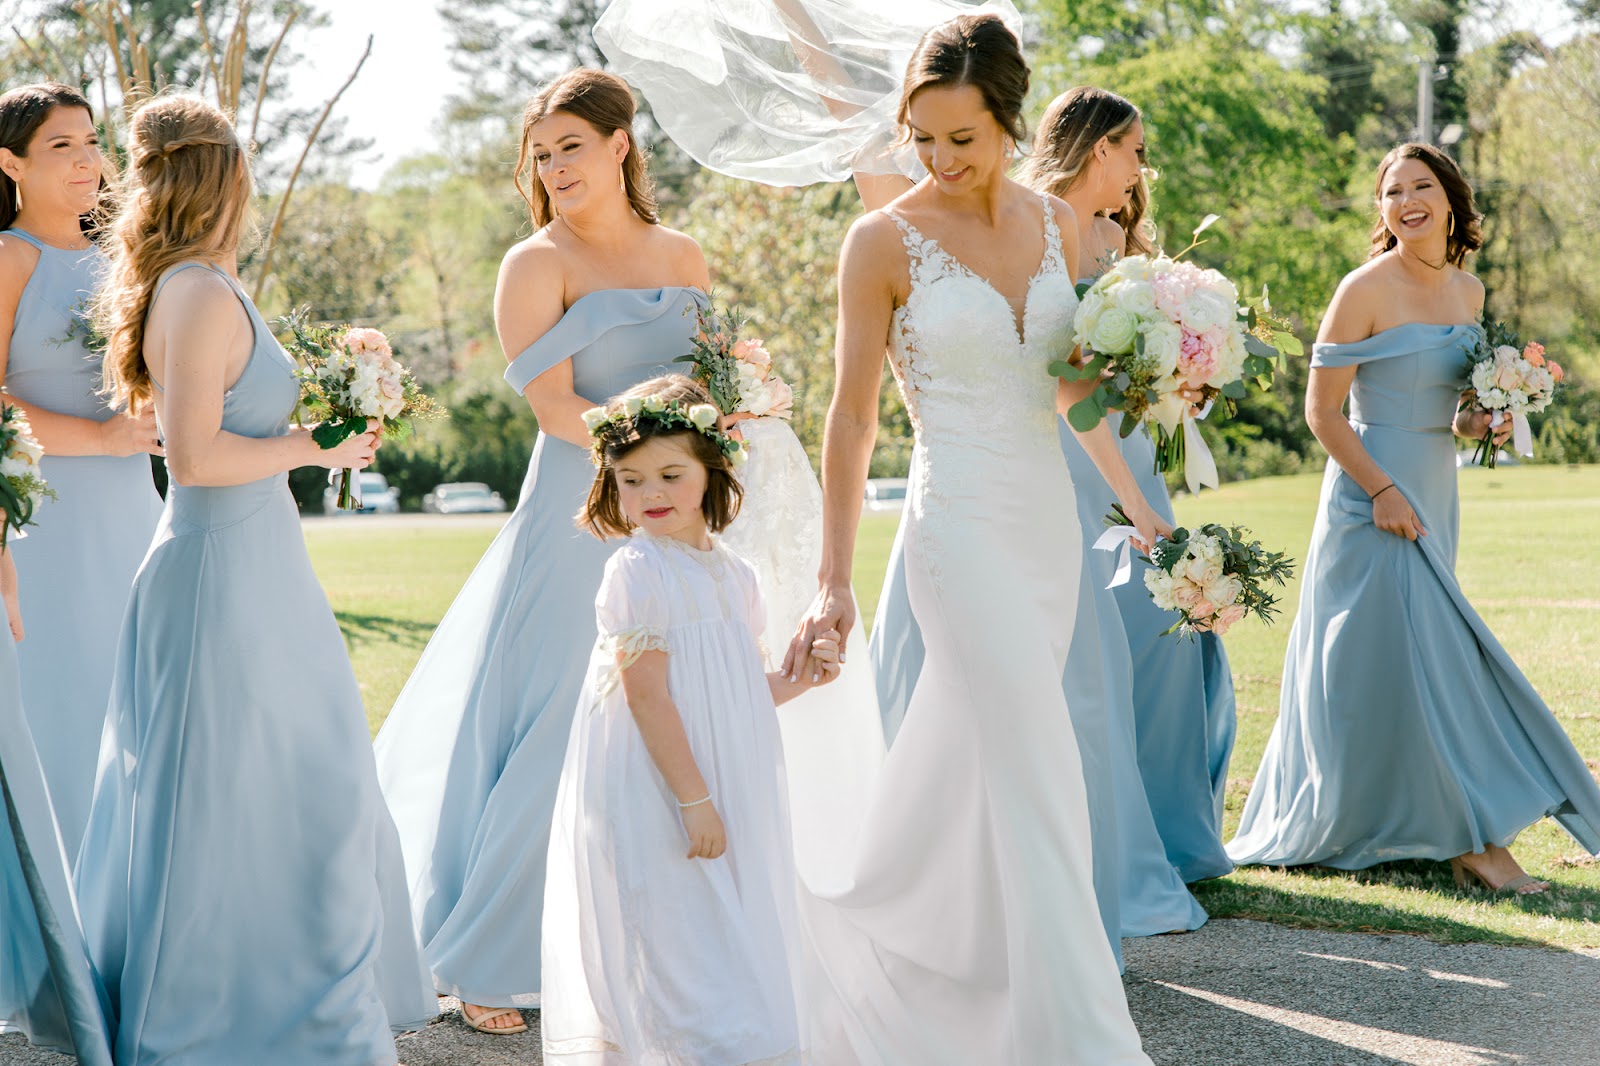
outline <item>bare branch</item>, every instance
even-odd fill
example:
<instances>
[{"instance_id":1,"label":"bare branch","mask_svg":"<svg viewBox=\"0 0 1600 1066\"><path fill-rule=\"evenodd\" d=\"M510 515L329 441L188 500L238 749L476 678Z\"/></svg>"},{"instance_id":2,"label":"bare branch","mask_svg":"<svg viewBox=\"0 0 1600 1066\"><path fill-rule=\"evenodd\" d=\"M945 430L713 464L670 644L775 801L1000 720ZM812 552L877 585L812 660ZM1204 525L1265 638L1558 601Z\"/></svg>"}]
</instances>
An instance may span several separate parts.
<instances>
[{"instance_id":1,"label":"bare branch","mask_svg":"<svg viewBox=\"0 0 1600 1066\"><path fill-rule=\"evenodd\" d=\"M254 110L250 127L250 143L255 145L264 102L267 94L267 86L269 74L276 55L291 27L301 12L301 8L297 6L291 8L278 35L265 56L257 86Z\"/></svg>"},{"instance_id":2,"label":"bare branch","mask_svg":"<svg viewBox=\"0 0 1600 1066\"><path fill-rule=\"evenodd\" d=\"M208 76L214 81L219 102L222 94L223 78L218 66L216 54L205 11L203 0L196 0L191 6L197 19L203 54L206 60ZM204 89L204 82L199 88Z\"/></svg>"},{"instance_id":3,"label":"bare branch","mask_svg":"<svg viewBox=\"0 0 1600 1066\"><path fill-rule=\"evenodd\" d=\"M330 114L342 96L356 79L372 51L374 37L369 35L364 52L352 72L340 88L326 103L316 123L308 135L303 149L296 163L282 196L270 228L262 261L261 271L252 294L252 300L259 300L271 273L272 257L294 188L305 162Z\"/></svg>"}]
</instances>

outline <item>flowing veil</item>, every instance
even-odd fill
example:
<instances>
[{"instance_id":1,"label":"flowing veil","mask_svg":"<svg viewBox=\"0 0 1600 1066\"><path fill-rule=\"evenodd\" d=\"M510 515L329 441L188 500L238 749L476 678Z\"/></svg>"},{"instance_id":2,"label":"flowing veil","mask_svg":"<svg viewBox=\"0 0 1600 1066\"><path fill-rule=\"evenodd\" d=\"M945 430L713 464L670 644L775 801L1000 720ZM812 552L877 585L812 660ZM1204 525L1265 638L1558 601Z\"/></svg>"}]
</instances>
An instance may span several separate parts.
<instances>
[{"instance_id":1,"label":"flowing veil","mask_svg":"<svg viewBox=\"0 0 1600 1066\"><path fill-rule=\"evenodd\" d=\"M854 174L922 174L910 145L897 145L896 115L904 69L918 41L928 29L959 14L996 13L1017 29L1022 20L1008 0L613 0L595 26L594 37L615 71L645 95L662 130L703 166L730 176L781 187L847 180Z\"/></svg>"}]
</instances>

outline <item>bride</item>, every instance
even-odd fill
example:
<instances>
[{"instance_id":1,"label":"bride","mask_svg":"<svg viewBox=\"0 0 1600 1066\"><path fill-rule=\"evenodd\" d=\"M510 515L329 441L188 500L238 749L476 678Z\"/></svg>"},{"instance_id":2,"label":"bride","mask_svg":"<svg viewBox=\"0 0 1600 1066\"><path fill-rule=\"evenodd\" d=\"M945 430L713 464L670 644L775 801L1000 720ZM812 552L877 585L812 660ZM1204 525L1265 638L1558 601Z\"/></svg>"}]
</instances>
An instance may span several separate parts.
<instances>
[{"instance_id":1,"label":"bride","mask_svg":"<svg viewBox=\"0 0 1600 1066\"><path fill-rule=\"evenodd\" d=\"M856 620L848 585L864 481L876 429L881 361L886 350L915 428L916 449L905 537L909 598L928 647L924 672L856 830L851 883L804 901L814 962L812 1052L829 1063L1145 1063L1094 901L1086 797L1061 678L1073 627L1081 544L1055 417L1078 397L1045 372L1051 359L1070 350L1077 252L1072 208L1005 178L1006 157L1023 137L1021 110L1030 75L1015 38L998 17L961 16L927 33L907 68L898 116L931 178L853 226L842 251L836 382L823 448L824 541L819 593L784 661L786 670L807 670L805 643L828 627L848 636ZM1103 425L1084 441L1146 543L1163 531Z\"/></svg>"}]
</instances>

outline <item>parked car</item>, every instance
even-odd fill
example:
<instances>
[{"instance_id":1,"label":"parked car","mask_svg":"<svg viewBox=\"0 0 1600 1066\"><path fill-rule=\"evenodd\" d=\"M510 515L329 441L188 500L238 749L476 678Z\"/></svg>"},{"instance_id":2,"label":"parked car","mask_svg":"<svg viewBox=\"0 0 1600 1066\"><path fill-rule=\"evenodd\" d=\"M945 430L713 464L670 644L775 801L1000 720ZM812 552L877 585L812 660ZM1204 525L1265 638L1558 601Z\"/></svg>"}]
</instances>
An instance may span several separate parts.
<instances>
[{"instance_id":1,"label":"parked car","mask_svg":"<svg viewBox=\"0 0 1600 1066\"><path fill-rule=\"evenodd\" d=\"M357 474L361 493L361 506L357 509L342 510L338 508L338 488L331 484L323 493L323 510L326 515L351 514L391 514L399 512L399 495L397 490L389 486L385 477L380 473L360 470Z\"/></svg>"},{"instance_id":2,"label":"parked car","mask_svg":"<svg viewBox=\"0 0 1600 1066\"><path fill-rule=\"evenodd\" d=\"M866 481L864 501L865 510L873 512L897 512L902 511L905 503L908 483L906 478L873 478Z\"/></svg>"},{"instance_id":3,"label":"parked car","mask_svg":"<svg viewBox=\"0 0 1600 1066\"><path fill-rule=\"evenodd\" d=\"M433 491L425 495L422 502L422 511L439 514L494 513L506 511L506 503L499 493L491 490L486 484L473 482L469 483L449 483L437 485Z\"/></svg>"}]
</instances>

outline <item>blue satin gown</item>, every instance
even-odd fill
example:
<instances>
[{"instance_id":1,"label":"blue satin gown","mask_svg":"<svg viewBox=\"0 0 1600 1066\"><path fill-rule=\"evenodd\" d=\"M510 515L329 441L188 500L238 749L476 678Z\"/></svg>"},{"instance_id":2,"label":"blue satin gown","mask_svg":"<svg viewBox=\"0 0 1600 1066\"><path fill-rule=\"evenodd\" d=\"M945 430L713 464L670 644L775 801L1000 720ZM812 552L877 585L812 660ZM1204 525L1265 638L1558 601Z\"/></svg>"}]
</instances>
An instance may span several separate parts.
<instances>
[{"instance_id":1,"label":"blue satin gown","mask_svg":"<svg viewBox=\"0 0 1600 1066\"><path fill-rule=\"evenodd\" d=\"M20 1032L33 1044L76 1056L81 1066L112 1066L105 1006L93 979L69 879L67 860L28 722L23 714L17 656L4 609L0 604L0 1033Z\"/></svg>"},{"instance_id":2,"label":"blue satin gown","mask_svg":"<svg viewBox=\"0 0 1600 1066\"><path fill-rule=\"evenodd\" d=\"M18 647L24 701L69 856L75 858L87 820L118 635L132 582L152 539L163 505L153 483L149 456L61 456L45 454L40 471L59 498L42 502L29 536L15 545L15 559L28 636ZM101 356L87 347L84 317L107 263L99 247L63 251L21 230L7 231L39 249L39 259L19 301L9 346L4 385L14 397L45 410L101 422L114 416L100 390Z\"/></svg>"},{"instance_id":3,"label":"blue satin gown","mask_svg":"<svg viewBox=\"0 0 1600 1066\"><path fill-rule=\"evenodd\" d=\"M436 989L477 1005L533 1007L539 1004L541 923L548 843L561 767L595 631L593 604L607 561L621 540L601 541L574 523L596 473L587 450L540 432L517 506L439 625L375 741L380 778L404 846L413 911ZM576 393L599 402L654 376L683 370L673 359L690 352L699 290L673 287L641 290L600 290L576 300L561 320L510 364L505 379L519 395L533 379L570 359Z\"/></svg>"},{"instance_id":4,"label":"blue satin gown","mask_svg":"<svg viewBox=\"0 0 1600 1066\"><path fill-rule=\"evenodd\" d=\"M1361 868L1397 859L1444 859L1512 842L1522 830L1550 814L1591 854L1600 853L1600 787L1549 709L1465 598L1454 574L1459 530L1455 442L1450 427L1477 327L1405 324L1352 344L1317 344L1312 367L1356 367L1349 417L1365 448L1412 505L1429 535L1414 542L1376 528L1368 495L1332 460L1328 464L1284 669L1279 716L1229 852L1240 863Z\"/></svg>"},{"instance_id":5,"label":"blue satin gown","mask_svg":"<svg viewBox=\"0 0 1600 1066\"><path fill-rule=\"evenodd\" d=\"M1223 811L1228 771L1236 732L1236 706L1230 664L1221 638L1207 632L1190 641L1163 634L1175 617L1154 604L1142 579L1150 564L1134 557L1131 580L1112 591L1131 660L1138 764L1152 815L1169 860L1183 881L1190 883L1223 875L1233 869L1222 842ZM1064 421L1060 433L1079 493L1086 540L1098 536L1116 498ZM1176 521L1165 477L1155 469L1155 447L1148 431L1142 426L1121 441L1121 451L1146 500L1168 523ZM1106 571L1102 584L1110 580L1110 553L1095 552L1102 558L1093 564ZM1113 413L1109 421L1114 431L1120 430L1120 415Z\"/></svg>"},{"instance_id":6,"label":"blue satin gown","mask_svg":"<svg viewBox=\"0 0 1600 1066\"><path fill-rule=\"evenodd\" d=\"M310 564L286 474L225 488L173 484L155 541L135 581L120 641L93 806L76 874L86 934L114 1013L117 1066L284 1066L385 1066L396 1062L393 1029L418 1028L437 1012L409 919L400 846L377 784L361 696L336 621ZM223 400L222 429L243 437L268 438L285 434L300 391L293 365L236 281L215 270L234 288L256 336L249 362ZM180 270L214 268L187 262L166 273L161 284Z\"/></svg>"}]
</instances>

